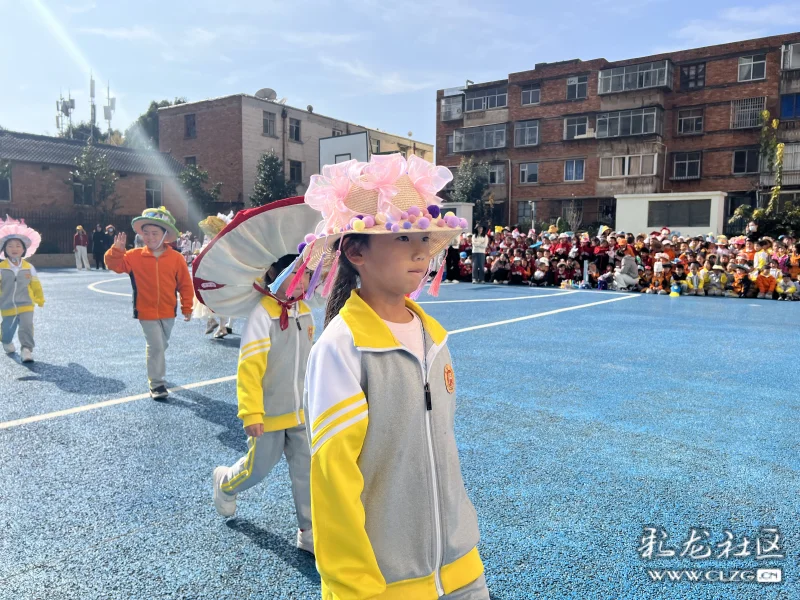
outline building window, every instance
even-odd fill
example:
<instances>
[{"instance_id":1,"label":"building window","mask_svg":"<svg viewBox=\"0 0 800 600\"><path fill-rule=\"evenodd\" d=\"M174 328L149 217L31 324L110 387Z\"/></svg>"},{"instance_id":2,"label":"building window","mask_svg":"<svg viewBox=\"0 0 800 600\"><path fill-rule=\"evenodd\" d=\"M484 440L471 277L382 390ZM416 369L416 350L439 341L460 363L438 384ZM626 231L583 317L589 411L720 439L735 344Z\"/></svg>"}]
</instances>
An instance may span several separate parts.
<instances>
[{"instance_id":1,"label":"building window","mask_svg":"<svg viewBox=\"0 0 800 600\"><path fill-rule=\"evenodd\" d=\"M163 185L161 181L148 179L146 182L146 208L158 208L163 206L163 199L162 195Z\"/></svg>"},{"instance_id":2,"label":"building window","mask_svg":"<svg viewBox=\"0 0 800 600\"><path fill-rule=\"evenodd\" d=\"M733 173L736 174L759 173L759 150L755 149L744 149L742 150L735 150L733 154Z\"/></svg>"},{"instance_id":3,"label":"building window","mask_svg":"<svg viewBox=\"0 0 800 600\"><path fill-rule=\"evenodd\" d=\"M196 138L196 114L184 114L185 138Z\"/></svg>"},{"instance_id":4,"label":"building window","mask_svg":"<svg viewBox=\"0 0 800 600\"><path fill-rule=\"evenodd\" d=\"M529 163L520 163L520 184L531 183L538 183L538 163L533 162Z\"/></svg>"},{"instance_id":5,"label":"building window","mask_svg":"<svg viewBox=\"0 0 800 600\"><path fill-rule=\"evenodd\" d=\"M749 81L762 80L766 78L766 54L757 54L759 55L744 56L739 58L738 75L738 82L744 82Z\"/></svg>"},{"instance_id":6,"label":"building window","mask_svg":"<svg viewBox=\"0 0 800 600\"><path fill-rule=\"evenodd\" d=\"M565 161L564 181L583 181L584 177L584 159L572 159Z\"/></svg>"},{"instance_id":7,"label":"building window","mask_svg":"<svg viewBox=\"0 0 800 600\"><path fill-rule=\"evenodd\" d=\"M625 177L651 176L656 174L656 154L648 154L646 155L634 155L607 157L601 157L600 162L600 178Z\"/></svg>"},{"instance_id":8,"label":"building window","mask_svg":"<svg viewBox=\"0 0 800 600\"><path fill-rule=\"evenodd\" d=\"M454 134L450 134L446 136L446 155L450 155L454 154Z\"/></svg>"},{"instance_id":9,"label":"building window","mask_svg":"<svg viewBox=\"0 0 800 600\"><path fill-rule=\"evenodd\" d=\"M781 104L780 119L800 119L800 94L781 95ZM800 48L798 48L797 53L800 57Z\"/></svg>"},{"instance_id":10,"label":"building window","mask_svg":"<svg viewBox=\"0 0 800 600\"><path fill-rule=\"evenodd\" d=\"M490 185L497 185L506 183L506 165L502 164L490 164L488 167L488 176Z\"/></svg>"},{"instance_id":11,"label":"building window","mask_svg":"<svg viewBox=\"0 0 800 600\"><path fill-rule=\"evenodd\" d=\"M527 121L517 122L515 125L515 147L530 146L538 145L539 121L538 120Z\"/></svg>"},{"instance_id":12,"label":"building window","mask_svg":"<svg viewBox=\"0 0 800 600\"><path fill-rule=\"evenodd\" d=\"M341 130L337 129L333 129L332 132L332 136L335 137L342 136L343 134L343 132Z\"/></svg>"},{"instance_id":13,"label":"building window","mask_svg":"<svg viewBox=\"0 0 800 600\"><path fill-rule=\"evenodd\" d=\"M463 118L463 108L464 96L459 94L459 95L444 97L441 101L441 120L446 121L457 120Z\"/></svg>"},{"instance_id":14,"label":"building window","mask_svg":"<svg viewBox=\"0 0 800 600\"><path fill-rule=\"evenodd\" d=\"M532 206L530 201L517 201L517 221L530 223L532 219Z\"/></svg>"},{"instance_id":15,"label":"building window","mask_svg":"<svg viewBox=\"0 0 800 600\"><path fill-rule=\"evenodd\" d=\"M262 131L263 135L271 136L276 137L276 114L272 112L267 111L263 111L263 120Z\"/></svg>"},{"instance_id":16,"label":"building window","mask_svg":"<svg viewBox=\"0 0 800 600\"><path fill-rule=\"evenodd\" d=\"M0 202L11 202L11 182L10 175L7 177L0 177Z\"/></svg>"},{"instance_id":17,"label":"building window","mask_svg":"<svg viewBox=\"0 0 800 600\"><path fill-rule=\"evenodd\" d=\"M597 138L603 138L618 137L634 135L662 134L663 111L655 106L649 108L637 109L600 114L597 117Z\"/></svg>"},{"instance_id":18,"label":"building window","mask_svg":"<svg viewBox=\"0 0 800 600\"><path fill-rule=\"evenodd\" d=\"M766 97L755 97L735 100L731 101L731 120L730 129L755 128L761 126L761 113L766 109Z\"/></svg>"},{"instance_id":19,"label":"building window","mask_svg":"<svg viewBox=\"0 0 800 600\"><path fill-rule=\"evenodd\" d=\"M293 183L302 183L302 163L299 161L295 161L289 160L289 181Z\"/></svg>"},{"instance_id":20,"label":"building window","mask_svg":"<svg viewBox=\"0 0 800 600\"><path fill-rule=\"evenodd\" d=\"M184 158L185 165L190 166L194 166L197 164L196 157L197 156L188 156Z\"/></svg>"},{"instance_id":21,"label":"building window","mask_svg":"<svg viewBox=\"0 0 800 600\"><path fill-rule=\"evenodd\" d=\"M465 110L468 112L485 110L497 108L503 108L507 106L507 86L492 88L466 92L466 106Z\"/></svg>"},{"instance_id":22,"label":"building window","mask_svg":"<svg viewBox=\"0 0 800 600\"><path fill-rule=\"evenodd\" d=\"M702 133L703 131L703 109L687 109L678 111L678 134L688 135Z\"/></svg>"},{"instance_id":23,"label":"building window","mask_svg":"<svg viewBox=\"0 0 800 600\"><path fill-rule=\"evenodd\" d=\"M523 106L532 105L538 105L540 102L540 84L529 84L521 86L521 103Z\"/></svg>"},{"instance_id":24,"label":"building window","mask_svg":"<svg viewBox=\"0 0 800 600\"><path fill-rule=\"evenodd\" d=\"M454 131L454 148L455 152L461 152L500 148L506 147L506 124L498 124L479 127L473 127Z\"/></svg>"},{"instance_id":25,"label":"building window","mask_svg":"<svg viewBox=\"0 0 800 600\"><path fill-rule=\"evenodd\" d=\"M608 69L599 72L598 87L598 93L603 94L657 87L672 87L672 63L666 59L661 61Z\"/></svg>"},{"instance_id":26,"label":"building window","mask_svg":"<svg viewBox=\"0 0 800 600\"><path fill-rule=\"evenodd\" d=\"M564 140L571 140L578 136L586 135L588 124L588 117L584 116L579 117L573 117L565 118L564 123Z\"/></svg>"},{"instance_id":27,"label":"building window","mask_svg":"<svg viewBox=\"0 0 800 600\"><path fill-rule=\"evenodd\" d=\"M85 185L78 182L73 182L73 200L75 205L85 205L89 206L93 205L93 185Z\"/></svg>"},{"instance_id":28,"label":"building window","mask_svg":"<svg viewBox=\"0 0 800 600\"><path fill-rule=\"evenodd\" d=\"M697 64L681 66L680 71L680 86L682 91L689 91L701 88L703 88L705 83L705 63Z\"/></svg>"},{"instance_id":29,"label":"building window","mask_svg":"<svg viewBox=\"0 0 800 600\"><path fill-rule=\"evenodd\" d=\"M796 43L792 44L785 44L782 48L782 68L785 70L791 70L800 69L800 43Z\"/></svg>"},{"instance_id":30,"label":"building window","mask_svg":"<svg viewBox=\"0 0 800 600\"><path fill-rule=\"evenodd\" d=\"M576 76L567 78L567 99L570 100L583 99L588 97L588 78L587 74L582 76Z\"/></svg>"},{"instance_id":31,"label":"building window","mask_svg":"<svg viewBox=\"0 0 800 600\"><path fill-rule=\"evenodd\" d=\"M706 227L710 226L711 202L710 198L700 200L668 201L649 201L648 206L648 228L669 227Z\"/></svg>"},{"instance_id":32,"label":"building window","mask_svg":"<svg viewBox=\"0 0 800 600\"><path fill-rule=\"evenodd\" d=\"M289 136L290 140L297 142L301 142L301 123L299 119L295 119L289 118Z\"/></svg>"},{"instance_id":33,"label":"building window","mask_svg":"<svg viewBox=\"0 0 800 600\"><path fill-rule=\"evenodd\" d=\"M685 152L683 153L675 153L673 161L673 179L681 180L686 179L700 179L700 174L701 152Z\"/></svg>"},{"instance_id":34,"label":"building window","mask_svg":"<svg viewBox=\"0 0 800 600\"><path fill-rule=\"evenodd\" d=\"M370 140L371 144L371 150L373 154L379 154L381 151L381 140L379 139L372 139Z\"/></svg>"}]
</instances>

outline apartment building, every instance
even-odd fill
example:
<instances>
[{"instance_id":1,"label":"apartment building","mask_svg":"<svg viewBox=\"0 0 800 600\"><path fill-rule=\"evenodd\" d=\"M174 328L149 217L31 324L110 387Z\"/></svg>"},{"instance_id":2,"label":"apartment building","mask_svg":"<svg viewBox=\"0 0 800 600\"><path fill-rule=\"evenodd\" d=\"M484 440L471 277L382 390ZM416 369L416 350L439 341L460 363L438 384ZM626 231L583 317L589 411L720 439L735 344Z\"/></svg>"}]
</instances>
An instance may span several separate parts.
<instances>
[{"instance_id":1,"label":"apartment building","mask_svg":"<svg viewBox=\"0 0 800 600\"><path fill-rule=\"evenodd\" d=\"M255 95L239 94L159 109L159 144L161 152L168 152L184 164L197 164L209 172L211 181L223 183L221 202L232 203L235 208L246 208L254 186L258 161L263 154L272 150L282 159L287 178L297 184L297 194L304 193L312 175L319 171L319 140L359 132L368 132L369 154L402 153L407 157L413 154L433 162L433 146L405 137L394 135L318 114L309 106L304 110L276 101L272 90L262 90ZM264 91L271 92L272 99L262 96Z\"/></svg>"},{"instance_id":2,"label":"apartment building","mask_svg":"<svg viewBox=\"0 0 800 600\"><path fill-rule=\"evenodd\" d=\"M800 105L800 103L800 33L796 33L612 62L602 58L536 64L532 70L509 74L505 79L437 91L437 163L456 169L465 155L489 164L495 223L551 222L578 209L583 227L601 223L613 226L618 221L641 230L663 226L689 231L722 231L735 208L744 203L754 204L770 184L771 174L760 174L759 146L762 111L766 109L781 121L779 135L787 143L784 182L787 200L795 198L800 187Z\"/></svg>"}]
</instances>

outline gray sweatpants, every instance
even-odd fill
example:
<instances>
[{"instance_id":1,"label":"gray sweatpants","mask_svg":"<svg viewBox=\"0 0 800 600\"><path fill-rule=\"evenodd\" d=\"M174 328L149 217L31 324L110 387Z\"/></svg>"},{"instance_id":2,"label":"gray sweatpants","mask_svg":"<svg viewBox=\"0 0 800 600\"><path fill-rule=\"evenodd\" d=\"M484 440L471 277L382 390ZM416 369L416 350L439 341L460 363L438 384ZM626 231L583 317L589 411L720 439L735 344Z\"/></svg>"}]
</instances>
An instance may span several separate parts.
<instances>
[{"instance_id":1,"label":"gray sweatpants","mask_svg":"<svg viewBox=\"0 0 800 600\"><path fill-rule=\"evenodd\" d=\"M21 313L15 316L6 316L2 318L1 332L3 345L12 343L15 333L18 333L19 340L21 348L26 348L33 350L35 346L33 335L34 330L33 325L33 311Z\"/></svg>"},{"instance_id":2,"label":"gray sweatpants","mask_svg":"<svg viewBox=\"0 0 800 600\"><path fill-rule=\"evenodd\" d=\"M481 574L481 576L473 582L449 594L442 596L440 600L489 600L490 596L487 587L484 574Z\"/></svg>"},{"instance_id":3,"label":"gray sweatpants","mask_svg":"<svg viewBox=\"0 0 800 600\"><path fill-rule=\"evenodd\" d=\"M271 471L281 458L282 454L286 455L295 505L299 529L306 530L312 528L310 496L310 449L305 424L290 429L266 432L258 438L248 437L249 450L229 471L222 481L221 488L224 493L231 495L237 494L254 486L263 480Z\"/></svg>"},{"instance_id":4,"label":"gray sweatpants","mask_svg":"<svg viewBox=\"0 0 800 600\"><path fill-rule=\"evenodd\" d=\"M168 348L170 336L174 325L175 318L155 320L139 320L146 339L146 358L148 379L151 390L162 385L166 385L166 375L165 352Z\"/></svg>"}]
</instances>

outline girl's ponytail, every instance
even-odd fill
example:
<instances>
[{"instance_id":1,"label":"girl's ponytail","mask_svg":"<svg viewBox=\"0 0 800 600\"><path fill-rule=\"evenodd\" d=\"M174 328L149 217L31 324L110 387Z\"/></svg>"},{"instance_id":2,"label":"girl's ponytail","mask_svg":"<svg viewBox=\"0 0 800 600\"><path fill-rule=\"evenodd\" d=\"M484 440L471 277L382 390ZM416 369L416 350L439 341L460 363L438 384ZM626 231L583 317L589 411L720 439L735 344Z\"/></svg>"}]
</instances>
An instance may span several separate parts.
<instances>
[{"instance_id":1,"label":"girl's ponytail","mask_svg":"<svg viewBox=\"0 0 800 600\"><path fill-rule=\"evenodd\" d=\"M327 300L324 324L325 328L337 316L349 298L353 290L358 288L358 272L346 256L345 249L341 248L337 270L332 288ZM355 233L346 235L346 245L356 244L364 246L368 245L368 235ZM337 245L337 249L345 241L344 237Z\"/></svg>"}]
</instances>

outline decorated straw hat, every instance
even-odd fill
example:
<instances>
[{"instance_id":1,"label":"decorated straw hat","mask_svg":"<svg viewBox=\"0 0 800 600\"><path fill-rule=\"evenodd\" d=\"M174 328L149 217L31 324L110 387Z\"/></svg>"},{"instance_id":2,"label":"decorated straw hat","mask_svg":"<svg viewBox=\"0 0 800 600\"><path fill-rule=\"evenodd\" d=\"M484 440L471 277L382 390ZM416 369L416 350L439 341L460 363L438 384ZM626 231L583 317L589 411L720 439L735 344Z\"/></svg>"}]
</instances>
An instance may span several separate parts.
<instances>
[{"instance_id":1,"label":"decorated straw hat","mask_svg":"<svg viewBox=\"0 0 800 600\"><path fill-rule=\"evenodd\" d=\"M132 227L137 234L142 235L142 228L146 225L155 225L165 230L166 234L164 239L164 243L170 243L175 241L181 235L175 224L175 219L172 215L164 206L157 208L144 209L141 216L137 217L132 220Z\"/></svg>"},{"instance_id":2,"label":"decorated straw hat","mask_svg":"<svg viewBox=\"0 0 800 600\"><path fill-rule=\"evenodd\" d=\"M348 234L393 235L400 233L427 233L430 237L430 254L432 259L448 247L452 239L468 228L468 222L451 212L443 214L441 209L442 199L435 195L452 180L452 173L445 167L438 167L414 155L407 160L399 153L387 155L373 155L369 163L364 163L353 160L323 167L321 175L313 175L304 199L307 204L321 213L322 219L313 231L305 236L302 254L303 266L314 271L309 288L311 292L320 280L323 271L330 271L324 289L329 291L337 270L339 254L335 244Z\"/></svg>"},{"instance_id":3,"label":"decorated straw hat","mask_svg":"<svg viewBox=\"0 0 800 600\"><path fill-rule=\"evenodd\" d=\"M233 210L227 215L219 213L215 216L211 215L198 223L201 230L205 234L212 238L219 234L224 228L233 218Z\"/></svg>"},{"instance_id":4,"label":"decorated straw hat","mask_svg":"<svg viewBox=\"0 0 800 600\"><path fill-rule=\"evenodd\" d=\"M298 245L307 231L315 226L319 219L319 214L304 203L302 196L271 203L261 207L240 211L205 248L194 261L192 266L195 294L199 301L220 315L247 317L266 292L264 277L268 269L284 255L298 253Z\"/></svg>"},{"instance_id":5,"label":"decorated straw hat","mask_svg":"<svg viewBox=\"0 0 800 600\"><path fill-rule=\"evenodd\" d=\"M24 220L16 220L7 215L5 221L0 220L0 258L5 258L3 251L6 243L12 239L17 239L24 245L25 249L24 257L30 257L35 253L41 242L41 235L36 231L25 224Z\"/></svg>"}]
</instances>

